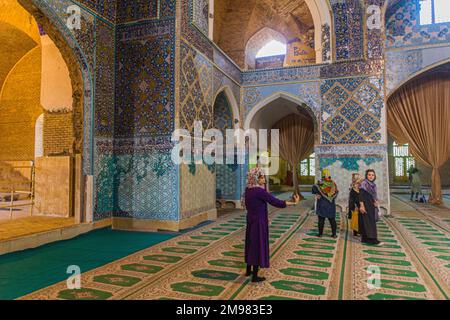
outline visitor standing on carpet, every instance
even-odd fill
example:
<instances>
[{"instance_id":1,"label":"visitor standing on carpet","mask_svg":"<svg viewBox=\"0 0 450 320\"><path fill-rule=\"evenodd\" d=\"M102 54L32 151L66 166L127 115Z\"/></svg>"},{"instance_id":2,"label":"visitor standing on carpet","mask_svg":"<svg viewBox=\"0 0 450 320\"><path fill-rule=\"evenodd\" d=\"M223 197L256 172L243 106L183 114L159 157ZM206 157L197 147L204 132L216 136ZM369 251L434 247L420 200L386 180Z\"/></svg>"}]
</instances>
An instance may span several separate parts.
<instances>
[{"instance_id":1,"label":"visitor standing on carpet","mask_svg":"<svg viewBox=\"0 0 450 320\"><path fill-rule=\"evenodd\" d=\"M359 230L361 234L361 242L376 245L382 245L377 236L377 228L376 223L379 218L379 205L377 191L377 187L375 183L376 179L376 172L372 169L366 170L365 180L361 183L359 197L360 205L359 226Z\"/></svg>"},{"instance_id":2,"label":"visitor standing on carpet","mask_svg":"<svg viewBox=\"0 0 450 320\"><path fill-rule=\"evenodd\" d=\"M294 194L294 202L280 200L273 196L265 190L266 180L263 171L259 166L250 170L247 176L247 186L244 195L244 204L247 211L247 221L245 245L245 261L247 265L246 276L252 275L252 282L257 282L264 281L265 277L259 277L258 272L260 268L269 268L269 233L268 212L267 203L278 208L284 208L289 205L296 205L299 201L299 196Z\"/></svg>"},{"instance_id":3,"label":"visitor standing on carpet","mask_svg":"<svg viewBox=\"0 0 450 320\"><path fill-rule=\"evenodd\" d=\"M415 201L419 201L419 194L422 194L421 185L420 171L415 167L411 166L408 171L409 173L409 177L411 188L411 195L410 200L413 201L415 194Z\"/></svg>"},{"instance_id":4,"label":"visitor standing on carpet","mask_svg":"<svg viewBox=\"0 0 450 320\"><path fill-rule=\"evenodd\" d=\"M318 216L318 228L319 230L318 237L322 237L325 223L325 219L328 219L330 223L332 231L332 237L337 238L336 210L336 205L335 200L338 194L338 190L335 182L331 178L330 171L326 169L322 171L322 178L317 184L313 186L312 191L313 194L316 195L316 213Z\"/></svg>"},{"instance_id":5,"label":"visitor standing on carpet","mask_svg":"<svg viewBox=\"0 0 450 320\"><path fill-rule=\"evenodd\" d=\"M352 182L350 186L349 202L348 207L348 217L350 221L351 228L354 236L359 236L359 212L360 202L359 198L360 188L362 181L361 175L358 173L352 173Z\"/></svg>"}]
</instances>

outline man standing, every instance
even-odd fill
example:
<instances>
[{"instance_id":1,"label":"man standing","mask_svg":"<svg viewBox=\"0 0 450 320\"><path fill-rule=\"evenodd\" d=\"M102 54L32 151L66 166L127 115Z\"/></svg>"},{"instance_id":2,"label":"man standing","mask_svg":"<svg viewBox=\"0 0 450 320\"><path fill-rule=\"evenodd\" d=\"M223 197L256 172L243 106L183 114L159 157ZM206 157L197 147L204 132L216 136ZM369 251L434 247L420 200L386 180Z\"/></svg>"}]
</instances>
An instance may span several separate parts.
<instances>
[{"instance_id":1,"label":"man standing","mask_svg":"<svg viewBox=\"0 0 450 320\"><path fill-rule=\"evenodd\" d=\"M325 221L325 219L328 219L330 223L332 231L332 237L337 238L336 210L336 205L335 200L338 194L337 187L335 183L331 178L330 171L326 169L322 171L322 178L317 184L312 187L312 192L316 197L317 204L316 207L316 213L318 216L318 228L319 230L318 237L322 237Z\"/></svg>"},{"instance_id":2,"label":"man standing","mask_svg":"<svg viewBox=\"0 0 450 320\"><path fill-rule=\"evenodd\" d=\"M419 194L422 194L421 185L420 171L415 167L413 166L412 165L408 171L409 173L409 178L411 189L411 195L410 200L413 201L415 194L415 201L418 202L419 200Z\"/></svg>"}]
</instances>

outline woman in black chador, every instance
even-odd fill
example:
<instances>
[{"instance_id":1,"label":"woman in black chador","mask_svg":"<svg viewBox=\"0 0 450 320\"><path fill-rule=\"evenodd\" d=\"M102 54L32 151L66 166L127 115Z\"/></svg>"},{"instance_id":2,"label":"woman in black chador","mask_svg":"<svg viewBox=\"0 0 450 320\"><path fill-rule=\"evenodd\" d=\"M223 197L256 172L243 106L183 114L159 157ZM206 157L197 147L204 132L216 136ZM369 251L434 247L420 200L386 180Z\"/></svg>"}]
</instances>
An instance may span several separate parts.
<instances>
[{"instance_id":1,"label":"woman in black chador","mask_svg":"<svg viewBox=\"0 0 450 320\"><path fill-rule=\"evenodd\" d=\"M377 187L375 183L376 177L375 171L371 169L366 171L365 180L361 184L359 195L360 206L359 225L359 231L361 235L361 242L374 245L383 245L377 238L377 228L376 223L379 218L379 207L377 192Z\"/></svg>"}]
</instances>

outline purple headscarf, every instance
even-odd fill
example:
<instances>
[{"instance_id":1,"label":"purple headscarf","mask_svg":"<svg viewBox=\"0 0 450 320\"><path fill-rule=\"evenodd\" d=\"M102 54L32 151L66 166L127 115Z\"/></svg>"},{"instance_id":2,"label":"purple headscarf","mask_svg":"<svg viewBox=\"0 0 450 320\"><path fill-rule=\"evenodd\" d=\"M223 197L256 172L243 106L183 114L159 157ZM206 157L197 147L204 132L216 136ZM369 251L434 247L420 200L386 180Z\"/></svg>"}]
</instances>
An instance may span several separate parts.
<instances>
[{"instance_id":1,"label":"purple headscarf","mask_svg":"<svg viewBox=\"0 0 450 320\"><path fill-rule=\"evenodd\" d=\"M375 183L376 182L372 182L367 179L365 179L361 184L360 188L363 189L371 195L375 201L378 201L377 191L377 187Z\"/></svg>"}]
</instances>

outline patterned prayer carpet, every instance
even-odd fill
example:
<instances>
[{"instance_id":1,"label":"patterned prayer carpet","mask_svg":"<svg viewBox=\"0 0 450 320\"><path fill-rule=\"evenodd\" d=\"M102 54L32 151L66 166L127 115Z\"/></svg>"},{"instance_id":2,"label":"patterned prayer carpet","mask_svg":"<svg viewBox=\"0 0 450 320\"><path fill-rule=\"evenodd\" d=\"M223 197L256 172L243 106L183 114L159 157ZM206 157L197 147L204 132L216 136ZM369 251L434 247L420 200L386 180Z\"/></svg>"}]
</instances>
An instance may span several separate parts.
<instances>
[{"instance_id":1,"label":"patterned prayer carpet","mask_svg":"<svg viewBox=\"0 0 450 320\"><path fill-rule=\"evenodd\" d=\"M260 272L268 281L255 284L250 282L250 278L244 276L243 252L245 232L245 215L239 212L220 217L216 222L158 244L83 274L82 279L82 289L76 290L67 289L66 282L61 282L30 294L20 299L235 299L239 300L280 299L448 299L450 295L450 237L445 220L449 218L447 208L447 218L430 219L427 212L420 218L405 216L394 211L392 218L384 218L378 223L380 237L384 244L380 247L363 245L349 232L347 218L343 214L337 219L340 232L338 239L330 238L331 232L328 225L322 238L316 237L317 217L309 212L312 203L310 199L298 206L279 210L272 208L270 215L270 233L271 267ZM429 208L420 208L426 212Z\"/></svg>"}]
</instances>

